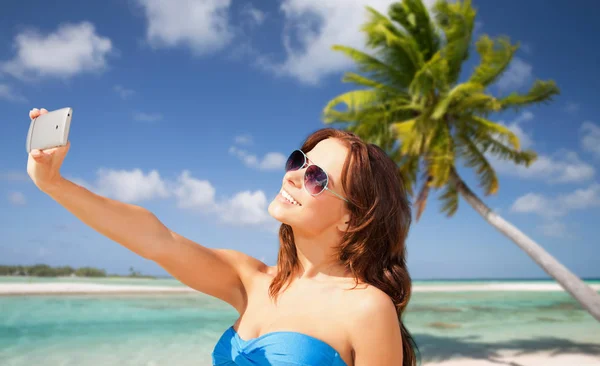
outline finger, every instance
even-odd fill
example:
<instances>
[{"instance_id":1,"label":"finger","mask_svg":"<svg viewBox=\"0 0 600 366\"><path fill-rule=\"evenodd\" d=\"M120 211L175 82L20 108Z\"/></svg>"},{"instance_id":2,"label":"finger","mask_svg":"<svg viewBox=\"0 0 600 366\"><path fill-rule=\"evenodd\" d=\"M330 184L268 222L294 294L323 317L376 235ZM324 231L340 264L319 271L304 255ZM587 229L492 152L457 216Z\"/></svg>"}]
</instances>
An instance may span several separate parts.
<instances>
[{"instance_id":1,"label":"finger","mask_svg":"<svg viewBox=\"0 0 600 366\"><path fill-rule=\"evenodd\" d=\"M33 158L43 155L43 152L41 150L37 149L32 149L30 153L32 157L35 157Z\"/></svg>"},{"instance_id":2,"label":"finger","mask_svg":"<svg viewBox=\"0 0 600 366\"><path fill-rule=\"evenodd\" d=\"M43 150L43 154L50 155L50 156L54 154L55 153L57 153L55 152L61 148L59 147L55 147L57 148L51 148Z\"/></svg>"},{"instance_id":3,"label":"finger","mask_svg":"<svg viewBox=\"0 0 600 366\"><path fill-rule=\"evenodd\" d=\"M32 150L31 155L33 159L37 162L43 162L48 157L47 154L46 154L40 150Z\"/></svg>"},{"instance_id":4,"label":"finger","mask_svg":"<svg viewBox=\"0 0 600 366\"><path fill-rule=\"evenodd\" d=\"M38 109L36 108L32 108L34 109L30 110L29 115L31 119L34 119L38 117L40 113Z\"/></svg>"},{"instance_id":5,"label":"finger","mask_svg":"<svg viewBox=\"0 0 600 366\"><path fill-rule=\"evenodd\" d=\"M44 114L49 112L45 109L45 108L41 108L40 110L40 114Z\"/></svg>"}]
</instances>

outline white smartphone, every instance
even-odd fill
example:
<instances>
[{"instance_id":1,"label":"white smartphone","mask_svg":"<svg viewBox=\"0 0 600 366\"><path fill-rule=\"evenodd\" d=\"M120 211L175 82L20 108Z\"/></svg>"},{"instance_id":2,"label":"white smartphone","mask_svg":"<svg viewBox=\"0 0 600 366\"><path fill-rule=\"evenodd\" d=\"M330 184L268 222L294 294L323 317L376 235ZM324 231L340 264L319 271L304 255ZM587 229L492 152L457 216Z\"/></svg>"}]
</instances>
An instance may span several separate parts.
<instances>
[{"instance_id":1,"label":"white smartphone","mask_svg":"<svg viewBox=\"0 0 600 366\"><path fill-rule=\"evenodd\" d=\"M67 107L61 109L55 110L41 115L31 121L26 142L26 148L28 154L34 149L46 149L54 147L64 146L67 144L72 116L72 108Z\"/></svg>"}]
</instances>

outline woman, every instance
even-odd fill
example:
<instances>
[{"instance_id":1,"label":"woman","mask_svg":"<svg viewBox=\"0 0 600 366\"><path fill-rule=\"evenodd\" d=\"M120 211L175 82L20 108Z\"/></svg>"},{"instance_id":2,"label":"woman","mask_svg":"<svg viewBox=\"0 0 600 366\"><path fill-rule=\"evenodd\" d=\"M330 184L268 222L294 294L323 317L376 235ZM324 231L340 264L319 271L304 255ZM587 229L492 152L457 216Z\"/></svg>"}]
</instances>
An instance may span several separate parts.
<instances>
[{"instance_id":1,"label":"woman","mask_svg":"<svg viewBox=\"0 0 600 366\"><path fill-rule=\"evenodd\" d=\"M170 230L146 209L100 196L61 177L59 170L70 146L30 152L27 171L36 186L93 229L143 257L155 262L185 285L231 304L241 314L236 322L224 332L213 351L213 365L327 365L335 366L416 365L415 345L401 318L411 296L411 280L405 264L405 241L411 221L411 209L397 168L391 159L377 146L365 143L353 134L332 129L321 129L309 136L300 149L293 152L288 159L280 193L270 204L268 212L282 224L279 231L280 245L277 266L270 267L258 260L238 251L208 248L193 242ZM30 119L48 111L35 109L30 112Z\"/></svg>"}]
</instances>

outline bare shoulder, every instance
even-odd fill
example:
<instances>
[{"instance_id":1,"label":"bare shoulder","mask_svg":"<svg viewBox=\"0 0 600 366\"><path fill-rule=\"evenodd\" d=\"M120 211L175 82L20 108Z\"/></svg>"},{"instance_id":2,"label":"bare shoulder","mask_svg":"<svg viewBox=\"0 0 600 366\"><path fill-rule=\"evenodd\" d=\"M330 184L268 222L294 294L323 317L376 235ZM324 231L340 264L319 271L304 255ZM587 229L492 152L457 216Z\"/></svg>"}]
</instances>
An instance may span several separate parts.
<instances>
[{"instance_id":1,"label":"bare shoulder","mask_svg":"<svg viewBox=\"0 0 600 366\"><path fill-rule=\"evenodd\" d=\"M383 318L382 320L387 321L395 320L397 324L397 314L395 306L390 297L383 291L371 285L359 285L356 291L352 291L352 293L349 297L349 306L351 307L355 320L368 322L372 322L376 318ZM395 325L393 321L390 323Z\"/></svg>"},{"instance_id":2,"label":"bare shoulder","mask_svg":"<svg viewBox=\"0 0 600 366\"><path fill-rule=\"evenodd\" d=\"M395 305L389 296L383 291L373 286L364 285L362 289L353 292L351 296L352 300L349 304L349 308L352 313L351 320L347 325L350 340L354 353L356 366L371 364L402 364L402 341L399 320Z\"/></svg>"}]
</instances>

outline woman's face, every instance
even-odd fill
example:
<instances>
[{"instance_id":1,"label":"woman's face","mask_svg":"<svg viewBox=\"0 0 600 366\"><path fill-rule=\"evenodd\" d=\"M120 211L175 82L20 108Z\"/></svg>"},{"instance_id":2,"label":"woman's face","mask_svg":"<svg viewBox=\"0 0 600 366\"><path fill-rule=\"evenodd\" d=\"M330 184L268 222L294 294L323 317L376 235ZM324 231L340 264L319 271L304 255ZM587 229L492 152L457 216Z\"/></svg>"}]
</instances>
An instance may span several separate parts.
<instances>
[{"instance_id":1,"label":"woman's face","mask_svg":"<svg viewBox=\"0 0 600 366\"><path fill-rule=\"evenodd\" d=\"M340 198L327 190L325 190L317 196L313 196L305 190L303 184L306 166L301 169L287 172L283 177L282 190L271 203L268 208L270 215L279 221L289 225L293 228L309 235L316 235L336 225L343 224L344 216L347 212L345 207L346 203ZM328 188L334 191L343 197L347 197L341 185L341 172L349 149L337 139L330 138L319 142L310 152L305 152L310 163L320 166L329 176ZM293 197L297 204L291 202L284 197L283 190Z\"/></svg>"}]
</instances>

